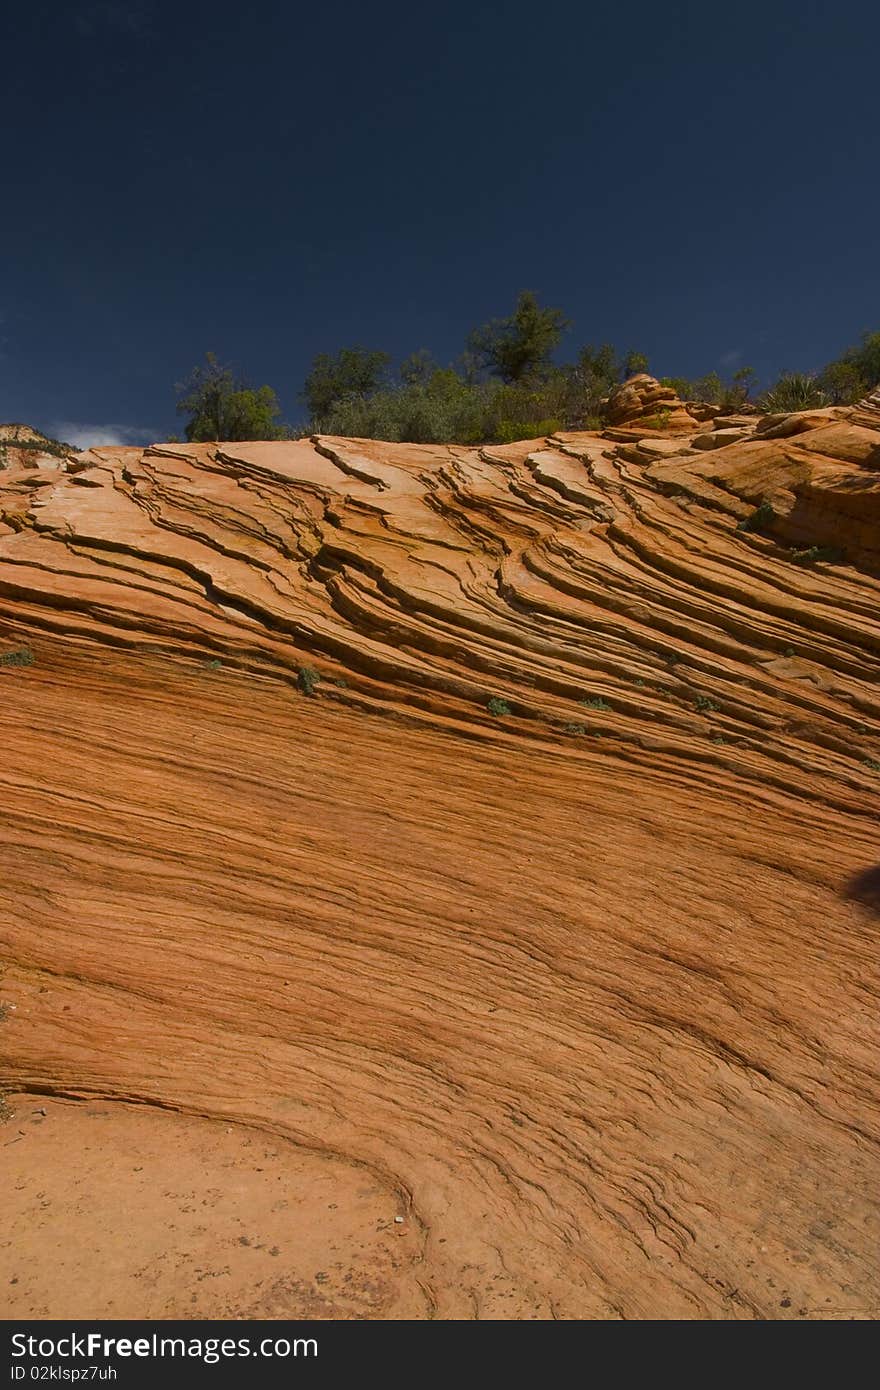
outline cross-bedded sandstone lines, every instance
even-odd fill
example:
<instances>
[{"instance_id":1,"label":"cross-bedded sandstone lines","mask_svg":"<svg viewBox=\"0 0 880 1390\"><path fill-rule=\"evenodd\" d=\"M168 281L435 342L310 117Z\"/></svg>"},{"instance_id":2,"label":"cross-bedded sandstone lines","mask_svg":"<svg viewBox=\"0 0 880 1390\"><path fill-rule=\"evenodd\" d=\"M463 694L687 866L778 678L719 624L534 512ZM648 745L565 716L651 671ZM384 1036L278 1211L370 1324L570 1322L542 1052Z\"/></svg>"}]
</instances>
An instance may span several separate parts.
<instances>
[{"instance_id":1,"label":"cross-bedded sandstone lines","mask_svg":"<svg viewBox=\"0 0 880 1390\"><path fill-rule=\"evenodd\" d=\"M623 756L682 758L701 765L737 764L740 774L794 789L806 779L811 792L850 805L874 786L869 765L880 749L878 578L872 563L879 526L878 432L827 410L810 430L769 440L757 432L709 452L674 438L634 445L587 435L476 450L320 439L295 443L99 450L52 469L17 469L3 477L2 612L10 620L126 646L230 662L292 680L304 662L328 678L319 692L481 724L493 695L511 708L510 731L577 739L612 738ZM760 530L746 524L764 506L770 523Z\"/></svg>"},{"instance_id":2,"label":"cross-bedded sandstone lines","mask_svg":"<svg viewBox=\"0 0 880 1390\"><path fill-rule=\"evenodd\" d=\"M878 1311L877 794L880 784L876 516L880 435L870 404L813 417L649 427L632 418L609 431L476 449L322 439L285 444L167 445L14 463L0 473L0 795L1 1081L20 1110L45 1095L140 1106L153 1145L169 1112L229 1127L230 1163L247 1163L239 1133L303 1153L288 1195L349 1203L352 1248L333 1255L360 1282L335 1296L294 1260L256 1292L218 1256L216 1308L334 1316L865 1317ZM25 1121L19 1149L0 1146L0 1165L24 1149L50 1185L56 1144L41 1148ZM153 1254L133 1263L113 1308L135 1315ZM183 1260L161 1289L164 1308L186 1317L191 1271ZM120 1175L131 1120L103 1131Z\"/></svg>"}]
</instances>

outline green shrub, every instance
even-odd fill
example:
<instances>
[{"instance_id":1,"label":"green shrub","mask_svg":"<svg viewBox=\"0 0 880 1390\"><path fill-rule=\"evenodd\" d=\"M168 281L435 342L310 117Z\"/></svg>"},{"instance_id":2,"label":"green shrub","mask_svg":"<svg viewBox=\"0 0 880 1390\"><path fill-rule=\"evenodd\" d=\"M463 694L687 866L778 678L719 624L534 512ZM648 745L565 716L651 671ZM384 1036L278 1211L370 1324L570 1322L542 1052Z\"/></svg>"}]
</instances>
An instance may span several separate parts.
<instances>
[{"instance_id":1,"label":"green shrub","mask_svg":"<svg viewBox=\"0 0 880 1390\"><path fill-rule=\"evenodd\" d=\"M834 405L845 405L855 403L869 391L869 385L854 363L841 360L828 365L819 376L819 384L827 396L830 403Z\"/></svg>"},{"instance_id":2,"label":"green shrub","mask_svg":"<svg viewBox=\"0 0 880 1390\"><path fill-rule=\"evenodd\" d=\"M565 323L558 310L542 308L531 294L522 294L513 315L477 329L456 367L439 368L425 349L410 356L400 365L398 382L388 372L389 359L381 353L348 348L332 358L324 354L315 359L302 396L311 411L313 433L417 443L505 443L548 436L562 429L600 429L602 402L627 373L644 364L634 353L622 362L611 345L584 347L573 364L555 365L551 354Z\"/></svg>"},{"instance_id":3,"label":"green shrub","mask_svg":"<svg viewBox=\"0 0 880 1390\"><path fill-rule=\"evenodd\" d=\"M600 696L585 699L580 702L585 708L603 712L609 712L613 708Z\"/></svg>"},{"instance_id":4,"label":"green shrub","mask_svg":"<svg viewBox=\"0 0 880 1390\"><path fill-rule=\"evenodd\" d=\"M708 713L718 711L719 707L711 698L701 694L697 696L695 703L695 707L698 712Z\"/></svg>"},{"instance_id":5,"label":"green shrub","mask_svg":"<svg viewBox=\"0 0 880 1390\"><path fill-rule=\"evenodd\" d=\"M488 712L494 717L501 717L509 715L511 711L509 704L503 699L499 697L493 697L488 701L487 708Z\"/></svg>"},{"instance_id":6,"label":"green shrub","mask_svg":"<svg viewBox=\"0 0 880 1390\"><path fill-rule=\"evenodd\" d=\"M304 385L302 396L317 430L324 433L334 433L325 422L347 400L366 401L380 390L385 382L391 359L387 353L356 346L341 350L334 358L324 352L315 358Z\"/></svg>"},{"instance_id":7,"label":"green shrub","mask_svg":"<svg viewBox=\"0 0 880 1390\"><path fill-rule=\"evenodd\" d=\"M665 407L659 410L656 414L645 418L638 423L647 428L660 430L668 427L671 419L671 411Z\"/></svg>"},{"instance_id":8,"label":"green shrub","mask_svg":"<svg viewBox=\"0 0 880 1390\"><path fill-rule=\"evenodd\" d=\"M316 688L321 679L320 675L315 668L308 666L304 666L298 671L297 680L297 685L301 692L307 696L313 696Z\"/></svg>"},{"instance_id":9,"label":"green shrub","mask_svg":"<svg viewBox=\"0 0 880 1390\"><path fill-rule=\"evenodd\" d=\"M191 442L269 440L284 438L286 430L276 421L281 409L274 391L269 385L253 388L209 352L204 366L197 366L185 381L178 384L178 413L189 416L185 431L186 439Z\"/></svg>"},{"instance_id":10,"label":"green shrub","mask_svg":"<svg viewBox=\"0 0 880 1390\"><path fill-rule=\"evenodd\" d=\"M405 442L479 444L545 437L560 430L601 429L604 403L614 388L636 372L647 370L647 359L635 352L621 358L611 344L584 346L572 361L562 365L552 360L566 321L560 310L542 307L531 293L522 293L512 314L476 329L455 366L440 367L424 348L405 359L393 375L387 353L355 347L315 358L301 395L312 416L308 432ZM766 412L783 413L858 400L880 381L880 333L872 333L817 374L785 371L758 402ZM201 405L204 395L210 408L207 436L191 422L188 437L216 437L214 398L219 396L225 413L248 415L248 438L300 435L276 423L277 403L268 387L254 393L212 358L197 376L181 406ZM682 399L716 405L721 413L737 412L755 398L755 371L744 365L724 381L715 371L695 379L663 376L662 383L675 389ZM663 407L647 423L658 429L666 428L671 417ZM245 428L236 418L224 430Z\"/></svg>"},{"instance_id":11,"label":"green shrub","mask_svg":"<svg viewBox=\"0 0 880 1390\"><path fill-rule=\"evenodd\" d=\"M737 530L747 533L758 532L770 526L775 518L774 507L765 499L749 516L738 523Z\"/></svg>"},{"instance_id":12,"label":"green shrub","mask_svg":"<svg viewBox=\"0 0 880 1390\"><path fill-rule=\"evenodd\" d=\"M542 420L513 422L505 420L499 421L495 431L495 441L501 443L511 443L524 439L532 439L545 438L556 433L563 428L562 423L559 419L550 418Z\"/></svg>"},{"instance_id":13,"label":"green shrub","mask_svg":"<svg viewBox=\"0 0 880 1390\"><path fill-rule=\"evenodd\" d=\"M820 385L832 404L854 404L880 383L880 332L864 333L860 345L848 349L840 358L828 364L818 378Z\"/></svg>"},{"instance_id":14,"label":"green shrub","mask_svg":"<svg viewBox=\"0 0 880 1390\"><path fill-rule=\"evenodd\" d=\"M682 377L664 377L660 379L662 385L672 388L683 401L698 402L720 406L725 388L717 371L698 379L689 379Z\"/></svg>"},{"instance_id":15,"label":"green shrub","mask_svg":"<svg viewBox=\"0 0 880 1390\"><path fill-rule=\"evenodd\" d=\"M843 558L844 552L838 548L814 545L803 549L792 549L789 553L789 558L793 563L805 566L820 562L827 563L840 563Z\"/></svg>"},{"instance_id":16,"label":"green shrub","mask_svg":"<svg viewBox=\"0 0 880 1390\"><path fill-rule=\"evenodd\" d=\"M34 661L33 653L29 647L22 647L8 652L0 654L0 666L9 667L24 667L32 665Z\"/></svg>"},{"instance_id":17,"label":"green shrub","mask_svg":"<svg viewBox=\"0 0 880 1390\"><path fill-rule=\"evenodd\" d=\"M538 375L548 366L551 357L569 323L560 309L541 307L534 292L524 291L519 294L515 310L509 318L493 320L474 330L469 337L468 348L476 363L506 383L519 382Z\"/></svg>"},{"instance_id":18,"label":"green shrub","mask_svg":"<svg viewBox=\"0 0 880 1390\"><path fill-rule=\"evenodd\" d=\"M765 393L760 402L761 408L768 414L783 414L821 407L828 403L828 398L817 377L808 374L787 372L782 375L771 389Z\"/></svg>"}]
</instances>

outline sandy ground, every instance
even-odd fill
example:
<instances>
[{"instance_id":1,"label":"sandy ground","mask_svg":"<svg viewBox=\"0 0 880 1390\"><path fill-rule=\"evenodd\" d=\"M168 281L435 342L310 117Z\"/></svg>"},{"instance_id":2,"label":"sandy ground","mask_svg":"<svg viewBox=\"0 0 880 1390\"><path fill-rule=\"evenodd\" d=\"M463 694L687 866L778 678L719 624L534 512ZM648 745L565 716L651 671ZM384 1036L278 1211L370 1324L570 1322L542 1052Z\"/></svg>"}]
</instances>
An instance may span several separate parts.
<instances>
[{"instance_id":1,"label":"sandy ground","mask_svg":"<svg viewBox=\"0 0 880 1390\"><path fill-rule=\"evenodd\" d=\"M356 1167L247 1128L183 1116L155 1108L19 1096L6 1101L12 1113L0 1130L0 1171L4 1214L0 1253L0 1303L5 1317L72 1318L380 1318L418 1315L424 1302L412 1273L422 1238L392 1193Z\"/></svg>"}]
</instances>

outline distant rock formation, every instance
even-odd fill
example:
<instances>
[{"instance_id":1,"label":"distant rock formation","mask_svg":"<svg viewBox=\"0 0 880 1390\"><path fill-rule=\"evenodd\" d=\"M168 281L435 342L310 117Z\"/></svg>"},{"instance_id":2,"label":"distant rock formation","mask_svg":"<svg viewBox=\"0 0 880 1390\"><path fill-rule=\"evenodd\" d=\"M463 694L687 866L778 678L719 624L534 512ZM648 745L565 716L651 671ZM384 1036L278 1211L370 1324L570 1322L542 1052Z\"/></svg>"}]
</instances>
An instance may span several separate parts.
<instances>
[{"instance_id":1,"label":"distant rock formation","mask_svg":"<svg viewBox=\"0 0 880 1390\"><path fill-rule=\"evenodd\" d=\"M59 458L72 458L78 452L73 446L51 438L27 424L21 423L0 424L0 469L14 465L26 468L55 467Z\"/></svg>"}]
</instances>

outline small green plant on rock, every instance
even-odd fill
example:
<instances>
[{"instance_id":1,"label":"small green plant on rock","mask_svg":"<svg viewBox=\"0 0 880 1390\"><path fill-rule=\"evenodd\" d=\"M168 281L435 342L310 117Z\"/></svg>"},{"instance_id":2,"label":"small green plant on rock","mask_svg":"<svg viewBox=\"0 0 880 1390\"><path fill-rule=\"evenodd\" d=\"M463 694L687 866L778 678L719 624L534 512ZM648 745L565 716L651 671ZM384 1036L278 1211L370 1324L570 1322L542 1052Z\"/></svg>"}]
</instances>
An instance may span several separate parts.
<instances>
[{"instance_id":1,"label":"small green plant on rock","mask_svg":"<svg viewBox=\"0 0 880 1390\"><path fill-rule=\"evenodd\" d=\"M509 704L503 699L499 697L493 697L488 701L487 708L488 712L494 717L501 717L509 715L511 711Z\"/></svg>"},{"instance_id":2,"label":"small green plant on rock","mask_svg":"<svg viewBox=\"0 0 880 1390\"><path fill-rule=\"evenodd\" d=\"M843 553L839 548L814 545L809 547L792 549L789 553L789 557L793 563L806 566L816 563L840 563L843 557Z\"/></svg>"},{"instance_id":3,"label":"small green plant on rock","mask_svg":"<svg viewBox=\"0 0 880 1390\"><path fill-rule=\"evenodd\" d=\"M303 694L310 697L314 695L315 690L321 679L320 675L314 667L305 666L299 669L297 677L297 683L298 687Z\"/></svg>"},{"instance_id":4,"label":"small green plant on rock","mask_svg":"<svg viewBox=\"0 0 880 1390\"><path fill-rule=\"evenodd\" d=\"M640 423L649 429L661 430L669 427L672 416L671 410L663 406L658 412L651 416L645 417Z\"/></svg>"},{"instance_id":5,"label":"small green plant on rock","mask_svg":"<svg viewBox=\"0 0 880 1390\"><path fill-rule=\"evenodd\" d=\"M746 533L760 532L770 526L775 518L774 507L765 499L750 515L738 523L737 530Z\"/></svg>"},{"instance_id":6,"label":"small green plant on rock","mask_svg":"<svg viewBox=\"0 0 880 1390\"><path fill-rule=\"evenodd\" d=\"M720 706L710 698L702 694L697 696L695 703L695 707L697 711L702 713L717 712Z\"/></svg>"},{"instance_id":7,"label":"small green plant on rock","mask_svg":"<svg viewBox=\"0 0 880 1390\"><path fill-rule=\"evenodd\" d=\"M602 712L610 712L612 707L600 696L596 696L581 701L581 704L586 708Z\"/></svg>"},{"instance_id":8,"label":"small green plant on rock","mask_svg":"<svg viewBox=\"0 0 880 1390\"><path fill-rule=\"evenodd\" d=\"M7 667L24 667L32 665L34 661L33 653L29 647L22 647L8 652L0 654L0 666Z\"/></svg>"},{"instance_id":9,"label":"small green plant on rock","mask_svg":"<svg viewBox=\"0 0 880 1390\"><path fill-rule=\"evenodd\" d=\"M865 759L864 765L870 770L876 772L880 772L880 759L876 758L870 758Z\"/></svg>"}]
</instances>

